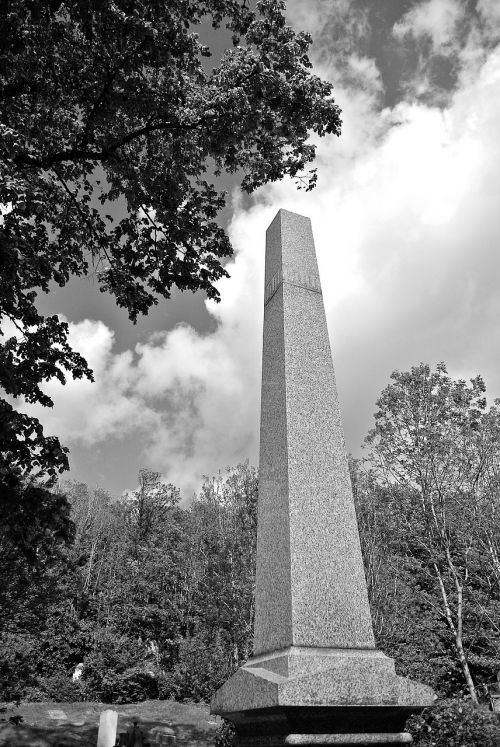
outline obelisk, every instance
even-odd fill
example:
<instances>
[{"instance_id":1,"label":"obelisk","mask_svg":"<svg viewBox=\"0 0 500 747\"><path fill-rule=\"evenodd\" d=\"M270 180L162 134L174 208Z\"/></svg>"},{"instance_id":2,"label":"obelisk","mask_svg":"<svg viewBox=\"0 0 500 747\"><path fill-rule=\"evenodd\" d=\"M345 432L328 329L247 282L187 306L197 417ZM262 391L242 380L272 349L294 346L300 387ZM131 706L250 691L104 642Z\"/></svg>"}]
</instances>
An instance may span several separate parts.
<instances>
[{"instance_id":1,"label":"obelisk","mask_svg":"<svg viewBox=\"0 0 500 747\"><path fill-rule=\"evenodd\" d=\"M406 718L434 701L432 689L396 675L393 661L376 649L374 639L326 321L310 219L281 209L267 230L265 280L255 614L254 656L216 692L210 709L234 723L242 745L325 744L403 744L412 740L403 730Z\"/></svg>"}]
</instances>

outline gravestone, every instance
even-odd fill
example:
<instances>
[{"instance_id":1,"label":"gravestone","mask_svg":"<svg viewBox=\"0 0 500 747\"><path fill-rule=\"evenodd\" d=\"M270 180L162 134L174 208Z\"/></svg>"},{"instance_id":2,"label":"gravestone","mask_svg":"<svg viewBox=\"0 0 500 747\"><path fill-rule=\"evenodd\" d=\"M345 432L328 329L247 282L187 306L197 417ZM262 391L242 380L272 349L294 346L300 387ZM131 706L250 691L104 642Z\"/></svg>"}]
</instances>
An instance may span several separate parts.
<instances>
[{"instance_id":1,"label":"gravestone","mask_svg":"<svg viewBox=\"0 0 500 747\"><path fill-rule=\"evenodd\" d=\"M149 737L150 743L157 745L174 745L176 740L175 732L172 728L164 726L156 726L151 729L149 733Z\"/></svg>"},{"instance_id":2,"label":"gravestone","mask_svg":"<svg viewBox=\"0 0 500 747\"><path fill-rule=\"evenodd\" d=\"M395 674L394 662L375 647L325 314L310 219L281 209L267 230L265 282L255 616L253 657L215 693L210 710L234 723L240 744L249 747L282 745L345 744L402 744L411 742L411 736L403 731L406 718L434 702L432 689Z\"/></svg>"},{"instance_id":3,"label":"gravestone","mask_svg":"<svg viewBox=\"0 0 500 747\"><path fill-rule=\"evenodd\" d=\"M99 726L97 743L97 747L115 747L117 729L118 717L117 711L108 709L101 712Z\"/></svg>"}]
</instances>

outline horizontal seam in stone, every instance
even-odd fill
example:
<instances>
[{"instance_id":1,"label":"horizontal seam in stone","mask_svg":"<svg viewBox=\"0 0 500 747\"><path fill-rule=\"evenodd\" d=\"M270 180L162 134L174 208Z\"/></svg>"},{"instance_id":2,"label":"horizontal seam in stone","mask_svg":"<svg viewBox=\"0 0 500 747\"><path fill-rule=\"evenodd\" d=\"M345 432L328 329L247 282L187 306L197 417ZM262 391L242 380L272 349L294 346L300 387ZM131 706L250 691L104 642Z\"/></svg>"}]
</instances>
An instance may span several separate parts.
<instances>
[{"instance_id":1,"label":"horizontal seam in stone","mask_svg":"<svg viewBox=\"0 0 500 747\"><path fill-rule=\"evenodd\" d=\"M283 286L286 282L286 284L305 289L318 294L322 296L322 290L309 286L301 284L285 279L280 281L279 283L270 295L265 299L264 304L264 308L269 303L281 286Z\"/></svg>"},{"instance_id":2,"label":"horizontal seam in stone","mask_svg":"<svg viewBox=\"0 0 500 747\"><path fill-rule=\"evenodd\" d=\"M285 283L311 291L320 295L322 295L322 293L321 289L313 288L315 287L305 285L295 282L287 280L284 280L283 283Z\"/></svg>"}]
</instances>

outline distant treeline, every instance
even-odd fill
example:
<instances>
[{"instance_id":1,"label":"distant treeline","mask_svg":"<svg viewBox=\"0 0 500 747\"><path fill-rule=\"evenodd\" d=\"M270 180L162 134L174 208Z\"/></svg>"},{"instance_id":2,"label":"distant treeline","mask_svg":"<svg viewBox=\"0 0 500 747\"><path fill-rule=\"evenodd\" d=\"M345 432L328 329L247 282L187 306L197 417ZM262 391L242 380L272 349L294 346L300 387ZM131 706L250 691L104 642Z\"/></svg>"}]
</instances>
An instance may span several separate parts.
<instances>
[{"instance_id":1,"label":"distant treeline","mask_svg":"<svg viewBox=\"0 0 500 747\"><path fill-rule=\"evenodd\" d=\"M140 471L140 488L119 498L79 483L65 483L55 492L19 481L7 486L2 504L0 548L1 699L134 701L151 698L205 701L251 653L258 483L256 471L246 463L207 481L190 506L180 506L178 490L152 471ZM430 684L442 697L459 697L488 702L500 666L500 415L498 403L487 409L480 377L469 383L451 380L442 364L434 373L424 364L406 373L396 373L378 401L374 428L366 440L366 460L351 460L351 473L375 632L379 647L396 659L398 672ZM80 680L71 678L78 664L83 664Z\"/></svg>"},{"instance_id":2,"label":"distant treeline","mask_svg":"<svg viewBox=\"0 0 500 747\"><path fill-rule=\"evenodd\" d=\"M162 483L159 474L145 469L139 473L140 488L118 499L80 483L64 483L63 494L53 498L60 508L58 524L47 527L37 539L40 546L29 556L16 546L17 533L3 530L0 602L1 633L0 673L2 680L0 699L59 700L97 699L107 702L130 702L147 698L206 699L249 654L252 628L256 525L257 477L254 469L245 464L205 483L198 498L188 507L179 506L179 491L173 486ZM81 679L71 679L76 667L83 662ZM13 518L21 525L26 517L19 513ZM71 512L63 513L66 499Z\"/></svg>"}]
</instances>

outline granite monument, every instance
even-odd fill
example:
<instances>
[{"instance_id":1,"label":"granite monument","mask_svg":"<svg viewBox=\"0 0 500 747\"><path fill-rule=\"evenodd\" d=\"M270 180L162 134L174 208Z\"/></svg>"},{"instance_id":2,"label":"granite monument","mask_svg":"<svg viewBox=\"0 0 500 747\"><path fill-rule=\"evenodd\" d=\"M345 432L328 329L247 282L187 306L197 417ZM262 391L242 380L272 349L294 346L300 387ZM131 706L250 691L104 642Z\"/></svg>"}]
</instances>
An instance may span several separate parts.
<instances>
[{"instance_id":1,"label":"granite monument","mask_svg":"<svg viewBox=\"0 0 500 747\"><path fill-rule=\"evenodd\" d=\"M404 744L412 741L404 729L405 720L435 700L431 688L396 675L393 661L375 646L325 314L310 219L281 209L267 230L266 251L260 449L254 656L215 693L210 710L234 723L241 746L337 744Z\"/></svg>"}]
</instances>

